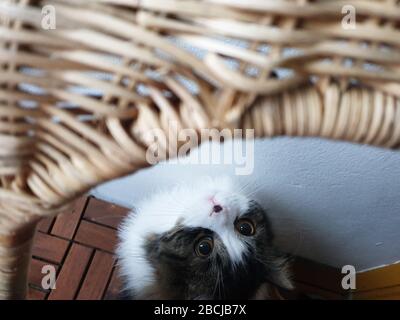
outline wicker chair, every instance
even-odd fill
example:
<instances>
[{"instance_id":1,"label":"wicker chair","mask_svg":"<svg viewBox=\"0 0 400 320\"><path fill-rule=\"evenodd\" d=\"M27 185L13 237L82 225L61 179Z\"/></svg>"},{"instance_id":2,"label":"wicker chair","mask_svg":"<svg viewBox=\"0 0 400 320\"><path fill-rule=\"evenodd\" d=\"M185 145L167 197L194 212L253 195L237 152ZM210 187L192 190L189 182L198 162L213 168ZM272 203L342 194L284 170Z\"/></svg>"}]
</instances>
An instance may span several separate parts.
<instances>
[{"instance_id":1,"label":"wicker chair","mask_svg":"<svg viewBox=\"0 0 400 320\"><path fill-rule=\"evenodd\" d=\"M315 0L6 0L0 1L0 299L25 298L27 271L35 226L41 218L56 214L75 198L100 183L135 171L149 165L145 151L151 144L145 133L152 128L160 128L166 132L172 120L181 128L191 128L199 132L202 128L254 129L257 137L289 136L316 136L394 148L400 146L400 3L395 0L355 1ZM47 17L45 4L56 8L56 29L49 29L42 23ZM351 4L356 8L356 25L346 25L344 6Z\"/></svg>"}]
</instances>

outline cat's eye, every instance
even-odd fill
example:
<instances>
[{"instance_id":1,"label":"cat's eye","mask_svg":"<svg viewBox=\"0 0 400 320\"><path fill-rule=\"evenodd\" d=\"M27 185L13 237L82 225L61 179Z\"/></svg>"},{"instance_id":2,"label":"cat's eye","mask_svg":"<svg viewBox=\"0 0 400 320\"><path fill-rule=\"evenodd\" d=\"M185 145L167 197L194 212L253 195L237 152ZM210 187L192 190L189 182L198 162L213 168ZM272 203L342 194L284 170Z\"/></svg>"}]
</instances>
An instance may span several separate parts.
<instances>
[{"instance_id":1,"label":"cat's eye","mask_svg":"<svg viewBox=\"0 0 400 320\"><path fill-rule=\"evenodd\" d=\"M250 220L246 219L240 219L235 223L235 227L237 231L241 234L245 236L250 236L254 235L255 231L255 227L253 223Z\"/></svg>"},{"instance_id":2,"label":"cat's eye","mask_svg":"<svg viewBox=\"0 0 400 320\"><path fill-rule=\"evenodd\" d=\"M205 257L209 256L212 252L214 244L213 243L213 239L210 237L204 237L202 238L196 242L195 249L196 254L201 257Z\"/></svg>"}]
</instances>

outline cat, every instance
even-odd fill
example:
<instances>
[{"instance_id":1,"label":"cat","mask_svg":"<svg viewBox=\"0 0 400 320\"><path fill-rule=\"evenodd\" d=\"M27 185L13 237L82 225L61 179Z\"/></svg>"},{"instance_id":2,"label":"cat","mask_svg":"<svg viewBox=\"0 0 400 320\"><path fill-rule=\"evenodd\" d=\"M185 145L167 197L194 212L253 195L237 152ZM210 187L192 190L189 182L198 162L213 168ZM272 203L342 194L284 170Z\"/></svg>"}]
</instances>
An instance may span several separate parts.
<instances>
[{"instance_id":1,"label":"cat","mask_svg":"<svg viewBox=\"0 0 400 320\"><path fill-rule=\"evenodd\" d=\"M280 253L273 245L273 235L267 214L257 202L247 196L244 188L239 186L229 177L208 177L190 184L179 184L174 187L155 194L142 202L135 211L131 212L123 222L119 230L119 244L117 250L119 269L124 283L123 296L129 299L257 299L266 296L261 292L267 292L270 285L290 290L294 288L290 277L288 256Z\"/></svg>"}]
</instances>

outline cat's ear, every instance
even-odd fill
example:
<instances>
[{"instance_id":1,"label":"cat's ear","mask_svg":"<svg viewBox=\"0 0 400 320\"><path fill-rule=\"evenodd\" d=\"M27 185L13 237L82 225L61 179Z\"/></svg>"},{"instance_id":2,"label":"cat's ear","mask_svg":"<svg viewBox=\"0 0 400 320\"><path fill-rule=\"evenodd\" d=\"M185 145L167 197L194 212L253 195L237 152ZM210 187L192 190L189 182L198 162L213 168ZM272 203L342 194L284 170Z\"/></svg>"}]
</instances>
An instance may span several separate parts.
<instances>
[{"instance_id":1,"label":"cat's ear","mask_svg":"<svg viewBox=\"0 0 400 320\"><path fill-rule=\"evenodd\" d=\"M275 252L273 259L270 260L268 264L268 270L266 276L266 280L270 283L280 288L288 290L293 290L294 286L291 278L291 274L290 270L289 265L291 258L289 255L285 255Z\"/></svg>"}]
</instances>

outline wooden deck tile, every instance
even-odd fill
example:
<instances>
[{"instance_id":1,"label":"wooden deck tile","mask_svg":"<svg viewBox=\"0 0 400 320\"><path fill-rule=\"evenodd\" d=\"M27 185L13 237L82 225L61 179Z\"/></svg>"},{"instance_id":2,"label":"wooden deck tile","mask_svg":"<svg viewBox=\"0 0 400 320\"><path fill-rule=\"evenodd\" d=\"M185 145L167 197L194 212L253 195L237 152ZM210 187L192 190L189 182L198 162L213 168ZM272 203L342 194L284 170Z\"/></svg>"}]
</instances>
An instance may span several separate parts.
<instances>
[{"instance_id":1,"label":"wooden deck tile","mask_svg":"<svg viewBox=\"0 0 400 320\"><path fill-rule=\"evenodd\" d=\"M93 249L77 244L73 244L67 257L63 265L57 278L56 289L51 291L48 300L70 300L74 299L79 289L81 282L81 280L85 274L93 251Z\"/></svg>"},{"instance_id":2,"label":"wooden deck tile","mask_svg":"<svg viewBox=\"0 0 400 320\"><path fill-rule=\"evenodd\" d=\"M47 293L43 291L42 291L29 287L28 290L27 299L30 300L44 300L46 297Z\"/></svg>"},{"instance_id":3,"label":"wooden deck tile","mask_svg":"<svg viewBox=\"0 0 400 320\"><path fill-rule=\"evenodd\" d=\"M118 206L95 198L91 198L86 208L84 218L90 221L107 226L111 227L115 229L120 225L121 221L128 213L129 209Z\"/></svg>"},{"instance_id":4,"label":"wooden deck tile","mask_svg":"<svg viewBox=\"0 0 400 320\"><path fill-rule=\"evenodd\" d=\"M43 233L37 232L35 240L33 247L33 256L39 257L45 260L56 263L60 263L64 256L68 247L69 243L68 241L58 238L51 237L51 236Z\"/></svg>"},{"instance_id":5,"label":"wooden deck tile","mask_svg":"<svg viewBox=\"0 0 400 320\"><path fill-rule=\"evenodd\" d=\"M111 275L113 269L114 261L114 257L110 254L105 252L97 251L96 252L88 270L88 271L78 295L77 300L100 300L103 296L107 287L108 281Z\"/></svg>"},{"instance_id":6,"label":"wooden deck tile","mask_svg":"<svg viewBox=\"0 0 400 320\"><path fill-rule=\"evenodd\" d=\"M79 223L84 209L86 205L87 201L87 197L82 197L75 201L72 207L66 212L60 214L57 217L51 231L51 234L54 235L65 238L72 239Z\"/></svg>"},{"instance_id":7,"label":"wooden deck tile","mask_svg":"<svg viewBox=\"0 0 400 320\"><path fill-rule=\"evenodd\" d=\"M115 259L113 252L117 241L116 230L121 220L129 210L91 197L84 197L76 200L73 206L63 214L57 217L41 221L37 231L29 274L29 286L28 299L47 299L51 300L64 299L115 299L118 295L120 284L114 265ZM55 266L57 275L56 289L48 291L41 289L41 283L44 276L42 269L45 264L51 264Z\"/></svg>"},{"instance_id":8,"label":"wooden deck tile","mask_svg":"<svg viewBox=\"0 0 400 320\"><path fill-rule=\"evenodd\" d=\"M122 287L122 285L120 277L118 276L116 267L115 267L112 273L111 279L110 281L107 289L104 296L104 300L117 300L120 295L120 291Z\"/></svg>"},{"instance_id":9,"label":"wooden deck tile","mask_svg":"<svg viewBox=\"0 0 400 320\"><path fill-rule=\"evenodd\" d=\"M115 247L117 243L117 238L116 231L113 229L92 223L82 220L81 222L74 240L80 243L94 248L103 250L111 253L114 252Z\"/></svg>"},{"instance_id":10,"label":"wooden deck tile","mask_svg":"<svg viewBox=\"0 0 400 320\"><path fill-rule=\"evenodd\" d=\"M28 276L29 280L29 283L35 286L40 288L41 286L42 281L43 277L47 274L42 274L42 268L46 265L53 265L57 273L58 267L56 264L52 264L48 262L43 261L36 259L32 259L31 262Z\"/></svg>"},{"instance_id":11,"label":"wooden deck tile","mask_svg":"<svg viewBox=\"0 0 400 320\"><path fill-rule=\"evenodd\" d=\"M41 220L38 225L37 230L42 232L45 233L49 233L54 222L55 218L51 217L53 218L49 218L43 219Z\"/></svg>"}]
</instances>

